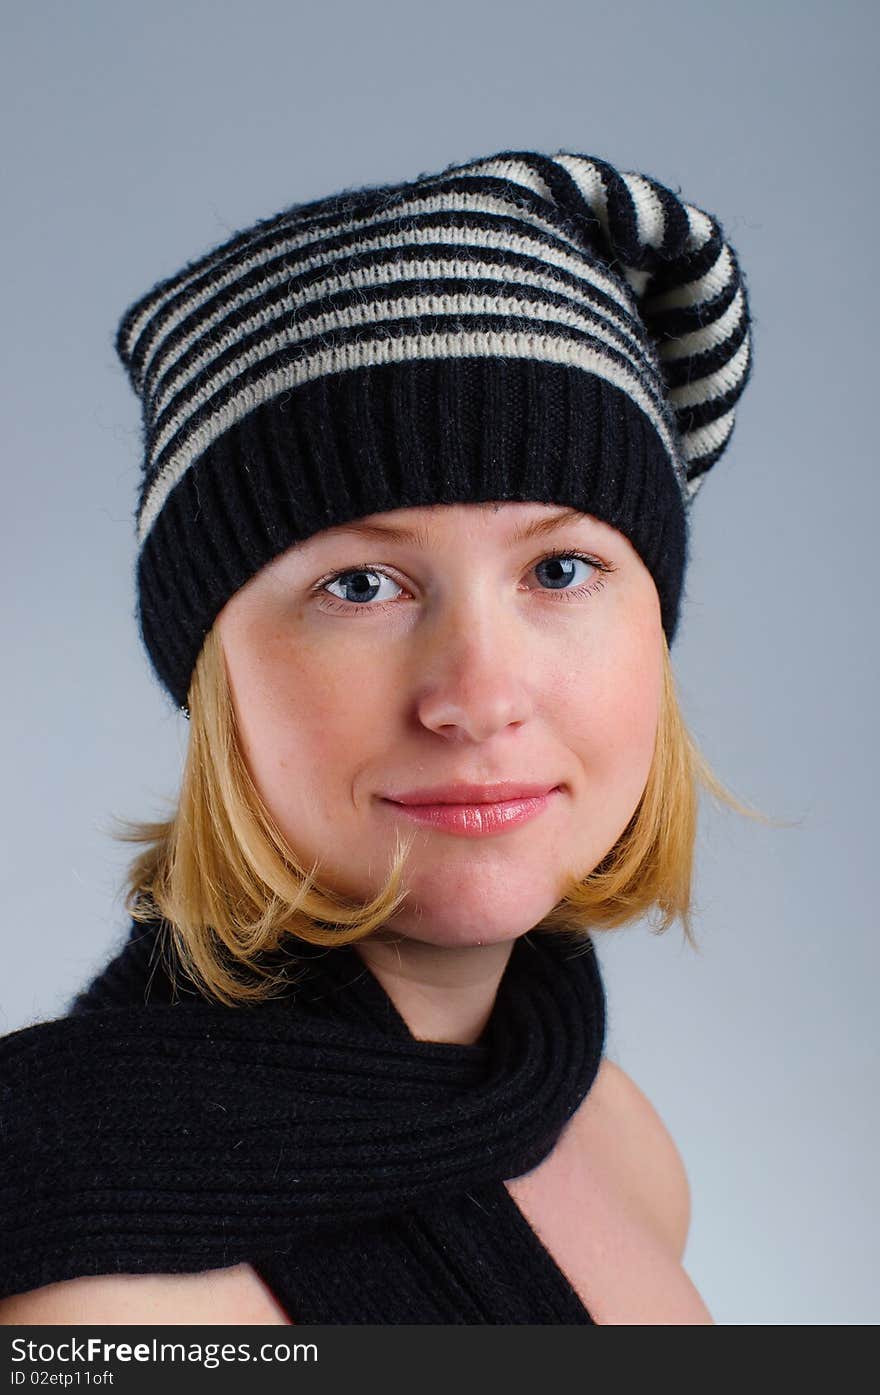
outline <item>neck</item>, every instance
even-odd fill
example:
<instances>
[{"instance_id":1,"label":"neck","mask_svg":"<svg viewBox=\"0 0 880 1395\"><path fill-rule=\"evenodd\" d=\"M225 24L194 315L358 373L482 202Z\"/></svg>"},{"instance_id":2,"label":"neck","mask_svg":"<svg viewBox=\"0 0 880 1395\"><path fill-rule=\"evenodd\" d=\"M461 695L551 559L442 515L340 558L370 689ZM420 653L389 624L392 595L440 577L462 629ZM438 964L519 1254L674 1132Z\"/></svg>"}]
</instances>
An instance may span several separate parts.
<instances>
[{"instance_id":1,"label":"neck","mask_svg":"<svg viewBox=\"0 0 880 1395\"><path fill-rule=\"evenodd\" d=\"M392 935L371 937L354 947L379 982L417 1040L472 1045L479 1040L490 1017L498 989L513 947L512 941L481 945L446 947Z\"/></svg>"}]
</instances>

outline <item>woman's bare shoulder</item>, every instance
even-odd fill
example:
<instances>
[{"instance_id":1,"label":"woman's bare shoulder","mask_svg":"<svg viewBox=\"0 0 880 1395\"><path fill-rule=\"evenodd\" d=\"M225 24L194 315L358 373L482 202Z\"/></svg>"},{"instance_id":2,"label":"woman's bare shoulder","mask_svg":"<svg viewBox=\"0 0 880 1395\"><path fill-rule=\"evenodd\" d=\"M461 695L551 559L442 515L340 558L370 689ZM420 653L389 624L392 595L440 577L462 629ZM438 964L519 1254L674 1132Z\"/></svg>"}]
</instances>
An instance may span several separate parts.
<instances>
[{"instance_id":1,"label":"woman's bare shoulder","mask_svg":"<svg viewBox=\"0 0 880 1395\"><path fill-rule=\"evenodd\" d=\"M632 1203L640 1208L649 1222L679 1260L684 1254L691 1217L691 1197L687 1174L681 1154L660 1115L633 1079L616 1063L606 1056L602 1061L593 1085L576 1117L576 1125L588 1160L597 1159L602 1166L607 1166L615 1181Z\"/></svg>"},{"instance_id":2,"label":"woman's bare shoulder","mask_svg":"<svg viewBox=\"0 0 880 1395\"><path fill-rule=\"evenodd\" d=\"M283 1324L289 1321L251 1265L241 1265L197 1273L84 1276L66 1280L0 1299L0 1325L73 1325L91 1323L122 1324Z\"/></svg>"}]
</instances>

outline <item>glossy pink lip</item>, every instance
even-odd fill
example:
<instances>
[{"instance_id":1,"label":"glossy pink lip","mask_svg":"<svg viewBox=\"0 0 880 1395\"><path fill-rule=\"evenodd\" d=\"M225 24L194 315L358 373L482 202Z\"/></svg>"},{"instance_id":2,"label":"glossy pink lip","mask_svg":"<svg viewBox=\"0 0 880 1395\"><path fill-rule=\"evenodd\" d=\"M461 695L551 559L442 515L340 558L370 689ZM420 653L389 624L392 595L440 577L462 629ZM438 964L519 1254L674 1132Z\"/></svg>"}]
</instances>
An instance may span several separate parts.
<instances>
[{"instance_id":1,"label":"glossy pink lip","mask_svg":"<svg viewBox=\"0 0 880 1395\"><path fill-rule=\"evenodd\" d=\"M546 809L554 795L560 792L557 786L542 794L521 798L465 803L438 802L434 803L404 803L397 801L385 800L388 804L399 809L402 814L415 821L453 835L473 838L496 835L518 826L533 818Z\"/></svg>"},{"instance_id":2,"label":"glossy pink lip","mask_svg":"<svg viewBox=\"0 0 880 1395\"><path fill-rule=\"evenodd\" d=\"M473 805L495 803L512 800L537 798L548 794L559 787L545 783L536 784L508 781L490 785L460 782L430 787L423 787L383 797L396 803L408 805Z\"/></svg>"}]
</instances>

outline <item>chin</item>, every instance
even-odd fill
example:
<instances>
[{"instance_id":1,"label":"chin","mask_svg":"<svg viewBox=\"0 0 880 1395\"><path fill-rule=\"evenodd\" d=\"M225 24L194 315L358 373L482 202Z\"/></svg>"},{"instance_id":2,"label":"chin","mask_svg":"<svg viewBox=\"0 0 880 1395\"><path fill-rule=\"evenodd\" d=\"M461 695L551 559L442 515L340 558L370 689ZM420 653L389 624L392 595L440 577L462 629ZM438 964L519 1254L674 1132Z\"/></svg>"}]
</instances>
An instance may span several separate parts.
<instances>
[{"instance_id":1,"label":"chin","mask_svg":"<svg viewBox=\"0 0 880 1395\"><path fill-rule=\"evenodd\" d=\"M466 907L451 897L446 904L434 912L424 905L420 913L408 908L402 909L388 924L389 929L404 938L440 947L457 948L494 944L511 943L536 925L551 908L555 901L537 908L534 916L523 915L523 904L494 905L483 898L476 908Z\"/></svg>"}]
</instances>

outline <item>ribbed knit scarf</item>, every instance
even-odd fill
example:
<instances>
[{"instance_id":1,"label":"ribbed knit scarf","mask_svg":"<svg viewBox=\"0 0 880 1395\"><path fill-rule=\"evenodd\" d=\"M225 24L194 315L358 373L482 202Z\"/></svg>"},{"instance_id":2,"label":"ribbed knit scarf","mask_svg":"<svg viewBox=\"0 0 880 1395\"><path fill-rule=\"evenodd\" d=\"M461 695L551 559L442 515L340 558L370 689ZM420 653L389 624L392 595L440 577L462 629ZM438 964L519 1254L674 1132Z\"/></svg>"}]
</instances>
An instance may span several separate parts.
<instances>
[{"instance_id":1,"label":"ribbed knit scarf","mask_svg":"<svg viewBox=\"0 0 880 1395\"><path fill-rule=\"evenodd\" d=\"M250 1262L294 1323L590 1324L587 1310L503 1184L543 1161L596 1078L605 1039L605 1000L594 947L566 935L530 934L516 940L485 1030L472 1046L417 1040L375 976L351 946L322 950L297 945L289 993L261 1004L229 1008L186 990L174 1001L157 946L158 926L132 925L127 944L60 1018L24 1027L0 1039L0 1296L87 1274L195 1272Z\"/></svg>"}]
</instances>

